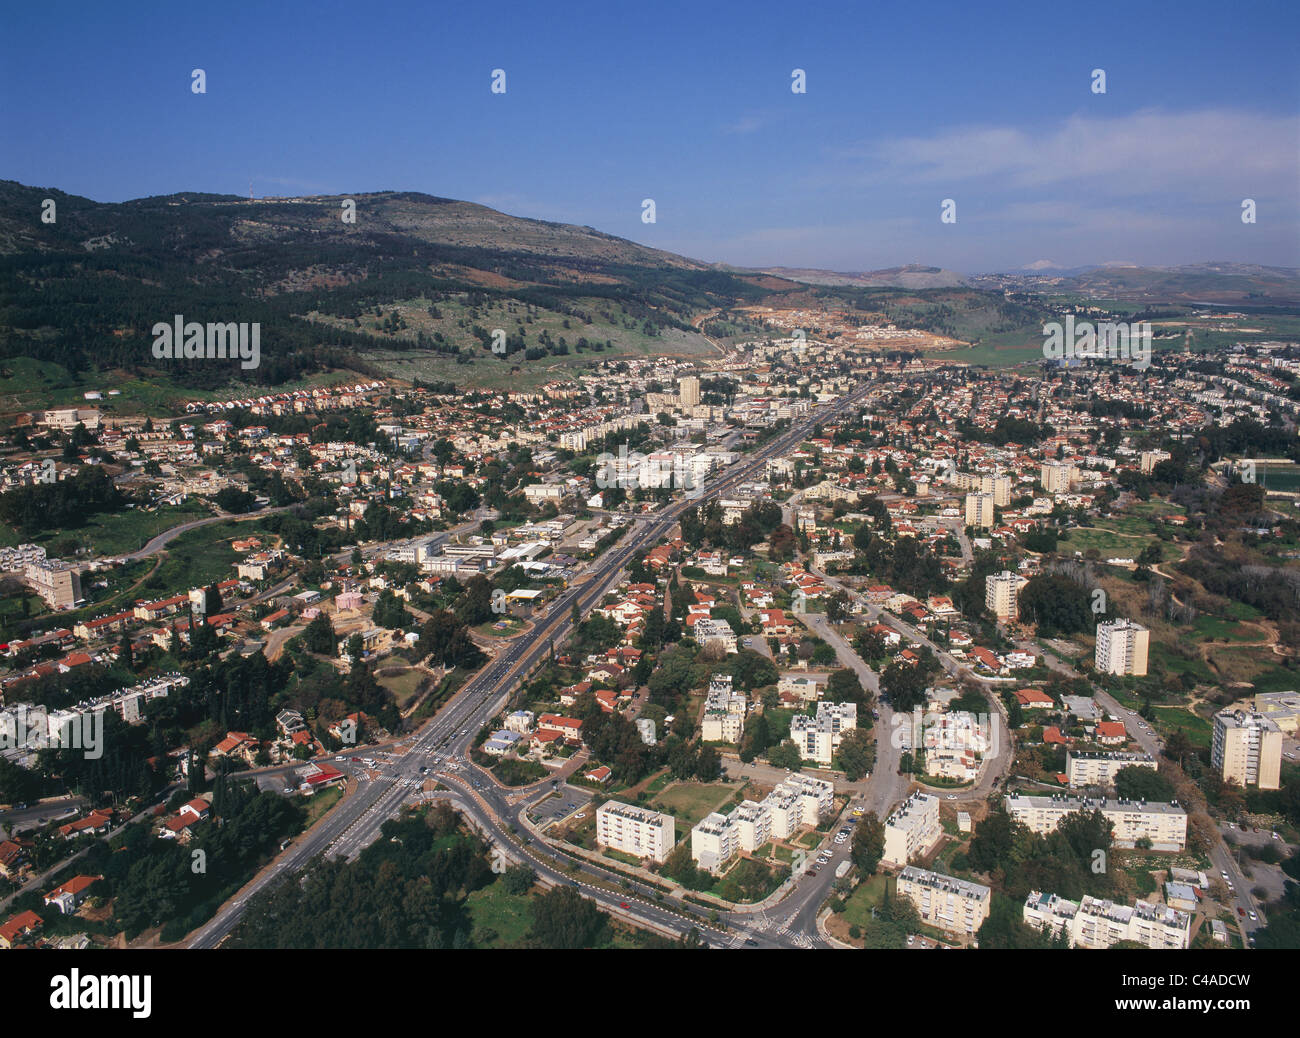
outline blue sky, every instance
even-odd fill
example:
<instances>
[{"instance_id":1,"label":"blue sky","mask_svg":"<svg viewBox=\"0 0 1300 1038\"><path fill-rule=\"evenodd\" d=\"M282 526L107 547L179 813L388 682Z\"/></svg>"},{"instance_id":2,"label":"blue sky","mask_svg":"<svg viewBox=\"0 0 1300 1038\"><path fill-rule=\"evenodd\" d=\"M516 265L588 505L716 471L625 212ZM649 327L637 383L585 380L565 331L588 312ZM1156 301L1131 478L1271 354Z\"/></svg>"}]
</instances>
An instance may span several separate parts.
<instances>
[{"instance_id":1,"label":"blue sky","mask_svg":"<svg viewBox=\"0 0 1300 1038\"><path fill-rule=\"evenodd\" d=\"M582 224L709 261L858 270L922 262L968 272L1112 262L1171 264L1219 260L1300 266L1300 3L935 4L909 3L539 3L535 2L312 4L43 3L9 11L0 51L0 176L109 201L192 190L267 195L404 189L478 201L513 214ZM190 92L191 69L206 70L207 94ZM1107 71L1106 95L1090 91L1093 68ZM807 94L790 91L794 68L807 70ZM956 201L957 223L940 223L944 198ZM1257 224L1239 218L1245 197L1257 202ZM644 198L656 200L656 224L640 221ZM495 68L506 71L506 94L489 91Z\"/></svg>"}]
</instances>

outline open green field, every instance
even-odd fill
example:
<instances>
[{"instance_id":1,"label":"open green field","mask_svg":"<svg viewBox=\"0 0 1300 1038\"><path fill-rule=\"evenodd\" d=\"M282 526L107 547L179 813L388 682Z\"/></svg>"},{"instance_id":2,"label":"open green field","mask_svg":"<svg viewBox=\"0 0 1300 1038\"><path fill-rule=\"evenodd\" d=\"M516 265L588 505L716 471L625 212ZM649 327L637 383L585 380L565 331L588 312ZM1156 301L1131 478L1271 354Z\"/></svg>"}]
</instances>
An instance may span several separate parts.
<instances>
[{"instance_id":1,"label":"open green field","mask_svg":"<svg viewBox=\"0 0 1300 1038\"><path fill-rule=\"evenodd\" d=\"M1119 522L1139 523L1146 528L1146 523L1138 519L1105 521L1095 527L1077 527L1069 530L1069 538L1058 541L1058 551L1064 553L1079 551L1085 553L1091 549L1096 549L1102 558L1136 558L1139 553L1151 543L1158 543L1161 550L1161 561L1176 559L1180 553L1175 545L1165 542L1159 542L1147 529L1140 533L1123 533L1114 528Z\"/></svg>"},{"instance_id":2,"label":"open green field","mask_svg":"<svg viewBox=\"0 0 1300 1038\"><path fill-rule=\"evenodd\" d=\"M522 948L531 926L530 895L509 895L500 880L471 894L465 903L473 926L472 938L474 945L481 948Z\"/></svg>"},{"instance_id":3,"label":"open green field","mask_svg":"<svg viewBox=\"0 0 1300 1038\"><path fill-rule=\"evenodd\" d=\"M416 668L408 668L393 674L386 674L376 677L377 682L386 689L393 693L399 709L405 709L417 691L421 683L428 675L423 671Z\"/></svg>"},{"instance_id":4,"label":"open green field","mask_svg":"<svg viewBox=\"0 0 1300 1038\"><path fill-rule=\"evenodd\" d=\"M1154 705L1156 724L1164 731L1182 730L1193 745L1201 748L1210 746L1212 738L1213 726L1211 722L1193 713L1184 707Z\"/></svg>"},{"instance_id":5,"label":"open green field","mask_svg":"<svg viewBox=\"0 0 1300 1038\"><path fill-rule=\"evenodd\" d=\"M95 515L75 529L53 530L34 535L31 542L43 545L49 552L52 542L68 539L101 555L118 555L138 550L153 537L170 528L192 520L212 515L214 511L205 503L193 497L178 506L161 506L155 511L130 509L117 513ZM0 545L12 546L24 542L25 538L11 527L0 523Z\"/></svg>"},{"instance_id":6,"label":"open green field","mask_svg":"<svg viewBox=\"0 0 1300 1038\"><path fill-rule=\"evenodd\" d=\"M201 390L180 385L162 372L134 373L119 369L71 374L60 364L16 356L0 362L0 413L65 406L99 407L105 414L169 416L181 413L187 401L222 400L265 392L265 387L236 382L216 390ZM358 376L357 372L339 370L328 372L275 386L277 391L354 382ZM89 390L103 393L103 399L88 401L83 397ZM115 390L119 395L108 395Z\"/></svg>"},{"instance_id":7,"label":"open green field","mask_svg":"<svg viewBox=\"0 0 1300 1038\"><path fill-rule=\"evenodd\" d=\"M674 815L679 829L684 827L687 831L706 816L728 804L742 787L717 783L677 782L668 786L654 798L651 806L658 810Z\"/></svg>"}]
</instances>

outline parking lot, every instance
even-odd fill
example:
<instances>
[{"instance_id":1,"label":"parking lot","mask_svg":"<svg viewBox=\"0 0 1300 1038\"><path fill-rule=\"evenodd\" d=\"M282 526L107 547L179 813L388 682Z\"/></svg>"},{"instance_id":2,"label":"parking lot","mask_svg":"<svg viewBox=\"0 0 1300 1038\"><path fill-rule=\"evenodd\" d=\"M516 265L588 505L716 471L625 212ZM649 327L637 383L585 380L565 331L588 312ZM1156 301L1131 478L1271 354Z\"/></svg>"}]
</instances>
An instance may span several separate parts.
<instances>
[{"instance_id":1,"label":"parking lot","mask_svg":"<svg viewBox=\"0 0 1300 1038\"><path fill-rule=\"evenodd\" d=\"M540 827L544 828L549 825L560 821L577 812L586 812L593 798L590 793L565 785L560 785L554 795L549 796L530 810L530 815Z\"/></svg>"}]
</instances>

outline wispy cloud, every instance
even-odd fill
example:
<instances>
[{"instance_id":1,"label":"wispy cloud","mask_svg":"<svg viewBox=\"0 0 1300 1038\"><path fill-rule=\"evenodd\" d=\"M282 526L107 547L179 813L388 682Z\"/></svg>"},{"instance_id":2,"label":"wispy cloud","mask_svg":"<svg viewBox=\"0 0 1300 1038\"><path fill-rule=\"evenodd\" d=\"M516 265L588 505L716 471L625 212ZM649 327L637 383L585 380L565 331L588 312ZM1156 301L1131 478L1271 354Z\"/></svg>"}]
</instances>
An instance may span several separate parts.
<instances>
[{"instance_id":1,"label":"wispy cloud","mask_svg":"<svg viewBox=\"0 0 1300 1038\"><path fill-rule=\"evenodd\" d=\"M1073 116L1056 125L1033 129L997 125L949 128L927 136L911 136L864 143L838 152L839 166L844 174L874 183L894 181L937 184L995 183L1009 190L1043 189L1056 185L1086 185L1087 193L1100 197L1127 197L1164 191L1235 196L1281 194L1292 190L1300 168L1300 118L1218 108L1183 112L1148 109L1121 116Z\"/></svg>"}]
</instances>

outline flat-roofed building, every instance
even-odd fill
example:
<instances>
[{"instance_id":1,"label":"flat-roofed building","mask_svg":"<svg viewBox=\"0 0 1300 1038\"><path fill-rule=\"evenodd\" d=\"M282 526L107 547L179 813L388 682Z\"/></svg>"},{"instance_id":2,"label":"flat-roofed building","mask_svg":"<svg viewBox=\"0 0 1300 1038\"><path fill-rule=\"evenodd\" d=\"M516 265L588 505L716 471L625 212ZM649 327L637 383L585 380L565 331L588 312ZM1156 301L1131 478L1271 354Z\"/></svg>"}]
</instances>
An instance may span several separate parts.
<instances>
[{"instance_id":1,"label":"flat-roofed building","mask_svg":"<svg viewBox=\"0 0 1300 1038\"><path fill-rule=\"evenodd\" d=\"M1117 846L1133 847L1144 838L1149 840L1153 849L1181 851L1186 847L1188 812L1176 802L1151 802L1114 799L1096 799L1063 794L1032 796L1012 793L1003 798L1007 812L1015 820L1020 821L1035 833L1046 834L1054 831L1069 813L1100 811L1113 827L1113 840Z\"/></svg>"},{"instance_id":2,"label":"flat-roofed building","mask_svg":"<svg viewBox=\"0 0 1300 1038\"><path fill-rule=\"evenodd\" d=\"M1009 571L1004 571L1000 573L988 575L985 579L985 606L1000 620L1014 620L1018 618L1018 590L1024 582L1020 576Z\"/></svg>"},{"instance_id":3,"label":"flat-roofed building","mask_svg":"<svg viewBox=\"0 0 1300 1038\"><path fill-rule=\"evenodd\" d=\"M1262 789L1276 789L1280 787L1280 769L1282 756L1283 734L1278 725L1265 715L1237 710L1225 710L1215 715L1211 752L1212 763L1225 781L1235 781L1241 786L1255 785Z\"/></svg>"},{"instance_id":4,"label":"flat-roofed building","mask_svg":"<svg viewBox=\"0 0 1300 1038\"><path fill-rule=\"evenodd\" d=\"M1149 639L1149 630L1129 619L1119 619L1100 623L1096 626L1095 667L1100 672L1123 676L1143 676L1147 675Z\"/></svg>"},{"instance_id":5,"label":"flat-roofed building","mask_svg":"<svg viewBox=\"0 0 1300 1038\"><path fill-rule=\"evenodd\" d=\"M991 900L991 889L986 886L912 866L906 866L899 875L897 881L897 893L911 902L916 908L923 922L958 936L972 938L988 916Z\"/></svg>"},{"instance_id":6,"label":"flat-roofed building","mask_svg":"<svg viewBox=\"0 0 1300 1038\"><path fill-rule=\"evenodd\" d=\"M1155 759L1145 753L1113 751L1068 751L1066 757L1068 785L1072 787L1113 785L1115 775L1124 767L1146 767L1154 770L1158 767Z\"/></svg>"},{"instance_id":7,"label":"flat-roofed building","mask_svg":"<svg viewBox=\"0 0 1300 1038\"><path fill-rule=\"evenodd\" d=\"M995 523L995 506L993 494L972 493L965 496L965 524L976 529L986 529L992 527Z\"/></svg>"},{"instance_id":8,"label":"flat-roofed building","mask_svg":"<svg viewBox=\"0 0 1300 1038\"><path fill-rule=\"evenodd\" d=\"M1270 718L1283 732L1295 735L1300 724L1300 694L1295 691L1269 693L1258 693L1254 700L1254 713Z\"/></svg>"},{"instance_id":9,"label":"flat-roofed building","mask_svg":"<svg viewBox=\"0 0 1300 1038\"><path fill-rule=\"evenodd\" d=\"M1031 891L1022 909L1022 921L1038 930L1047 929L1056 934L1065 932L1072 948L1108 948L1121 941L1137 942L1151 949L1187 949L1190 940L1191 914L1172 908L1139 900L1131 907L1085 895L1078 904L1055 895Z\"/></svg>"},{"instance_id":10,"label":"flat-roofed building","mask_svg":"<svg viewBox=\"0 0 1300 1038\"><path fill-rule=\"evenodd\" d=\"M57 610L70 608L83 598L79 570L66 563L40 560L25 565L24 578L50 609Z\"/></svg>"},{"instance_id":11,"label":"flat-roofed building","mask_svg":"<svg viewBox=\"0 0 1300 1038\"><path fill-rule=\"evenodd\" d=\"M714 874L719 874L740 848L737 830L728 817L714 811L700 821L691 831L691 856L698 866Z\"/></svg>"},{"instance_id":12,"label":"flat-roofed building","mask_svg":"<svg viewBox=\"0 0 1300 1038\"><path fill-rule=\"evenodd\" d=\"M671 815L615 801L606 801L596 812L596 838L599 845L641 858L647 858L662 864L675 844L675 818Z\"/></svg>"},{"instance_id":13,"label":"flat-roofed building","mask_svg":"<svg viewBox=\"0 0 1300 1038\"><path fill-rule=\"evenodd\" d=\"M1049 494L1062 493L1068 493L1077 476L1076 466L1072 462L1052 461L1044 461L1041 466L1040 481L1045 489Z\"/></svg>"},{"instance_id":14,"label":"flat-roofed building","mask_svg":"<svg viewBox=\"0 0 1300 1038\"><path fill-rule=\"evenodd\" d=\"M752 853L765 844L771 839L772 822L770 810L764 804L745 799L729 816L735 830L740 849Z\"/></svg>"},{"instance_id":15,"label":"flat-roofed building","mask_svg":"<svg viewBox=\"0 0 1300 1038\"><path fill-rule=\"evenodd\" d=\"M936 796L915 792L887 818L885 825L885 848L882 859L886 864L904 866L928 853L937 843L942 833L939 817L939 801Z\"/></svg>"}]
</instances>

